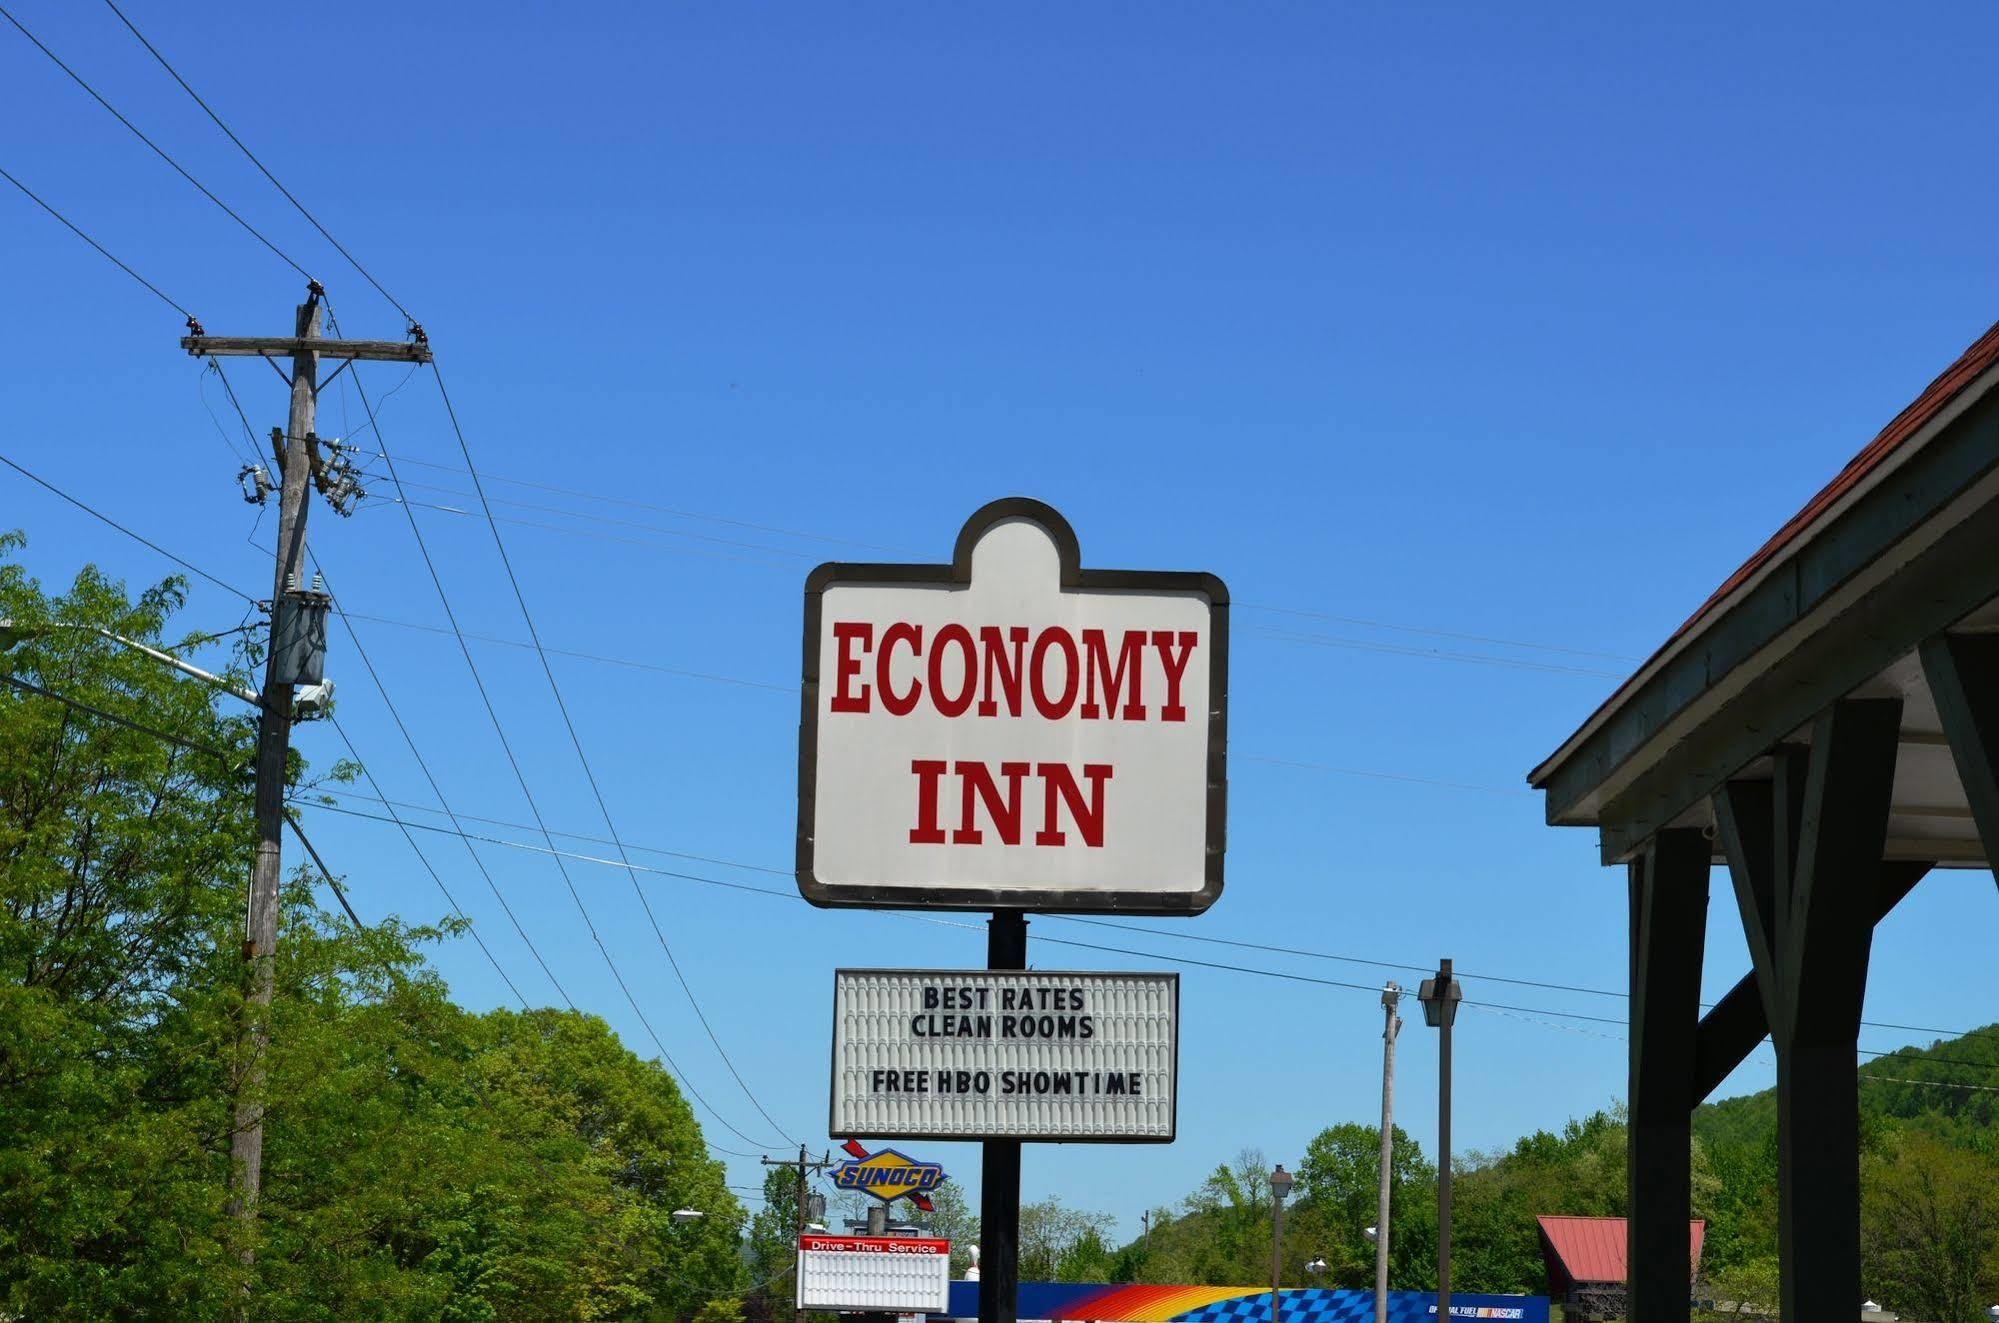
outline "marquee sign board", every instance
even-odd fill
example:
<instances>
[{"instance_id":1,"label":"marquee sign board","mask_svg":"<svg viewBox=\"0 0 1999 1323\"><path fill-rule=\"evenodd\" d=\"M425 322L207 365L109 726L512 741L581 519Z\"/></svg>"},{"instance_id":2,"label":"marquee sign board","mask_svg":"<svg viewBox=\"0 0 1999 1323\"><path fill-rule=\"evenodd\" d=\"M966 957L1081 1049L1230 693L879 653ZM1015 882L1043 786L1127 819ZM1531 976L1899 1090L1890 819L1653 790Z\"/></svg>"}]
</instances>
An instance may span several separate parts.
<instances>
[{"instance_id":1,"label":"marquee sign board","mask_svg":"<svg viewBox=\"0 0 1999 1323\"><path fill-rule=\"evenodd\" d=\"M948 1240L910 1237L872 1237L805 1235L798 1240L797 1305L799 1310L941 1313L948 1307L950 1276L950 1244Z\"/></svg>"},{"instance_id":2,"label":"marquee sign board","mask_svg":"<svg viewBox=\"0 0 1999 1323\"><path fill-rule=\"evenodd\" d=\"M1179 975L1173 973L868 970L836 970L830 1133L835 1136L1077 1142L1171 1142L1176 1132Z\"/></svg>"},{"instance_id":3,"label":"marquee sign board","mask_svg":"<svg viewBox=\"0 0 1999 1323\"><path fill-rule=\"evenodd\" d=\"M951 564L826 564L813 571L806 583L796 876L805 899L822 906L1195 914L1209 907L1221 892L1226 800L1227 590L1209 573L1083 570L1075 535L1061 515L1040 502L1014 497L984 506L963 526Z\"/></svg>"}]
</instances>

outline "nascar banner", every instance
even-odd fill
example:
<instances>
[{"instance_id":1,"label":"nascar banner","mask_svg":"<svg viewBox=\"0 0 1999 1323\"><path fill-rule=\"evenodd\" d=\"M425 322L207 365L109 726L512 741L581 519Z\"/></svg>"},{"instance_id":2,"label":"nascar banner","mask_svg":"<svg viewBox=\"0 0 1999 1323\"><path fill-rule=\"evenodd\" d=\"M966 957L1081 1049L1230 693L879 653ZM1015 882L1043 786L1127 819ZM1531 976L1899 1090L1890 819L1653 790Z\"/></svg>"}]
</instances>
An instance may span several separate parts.
<instances>
[{"instance_id":1,"label":"nascar banner","mask_svg":"<svg viewBox=\"0 0 1999 1323\"><path fill-rule=\"evenodd\" d=\"M1091 1320L1106 1323L1268 1323L1272 1303L1269 1288L1162 1285L1130 1285L1023 1282L1019 1284L1018 1318L1058 1321ZM1285 1323L1373 1323L1376 1317L1372 1290L1308 1288L1281 1291L1281 1316ZM1503 1320L1509 1323L1550 1323L1550 1301L1542 1296L1452 1293L1450 1320ZM1427 1292L1393 1291L1389 1293L1388 1323L1438 1323L1436 1295ZM978 1317L980 1282L953 1282L950 1287L949 1318L970 1320Z\"/></svg>"}]
</instances>

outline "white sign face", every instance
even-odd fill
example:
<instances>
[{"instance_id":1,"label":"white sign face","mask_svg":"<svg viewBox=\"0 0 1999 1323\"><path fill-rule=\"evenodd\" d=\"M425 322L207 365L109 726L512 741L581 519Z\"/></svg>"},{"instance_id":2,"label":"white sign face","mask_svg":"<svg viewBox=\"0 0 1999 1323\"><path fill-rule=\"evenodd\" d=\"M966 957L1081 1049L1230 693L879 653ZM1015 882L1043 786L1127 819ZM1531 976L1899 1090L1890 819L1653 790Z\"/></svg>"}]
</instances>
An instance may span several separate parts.
<instances>
[{"instance_id":1,"label":"white sign face","mask_svg":"<svg viewBox=\"0 0 1999 1323\"><path fill-rule=\"evenodd\" d=\"M1059 515L1038 503L1015 499L988 506L967 523L951 566L822 566L808 582L800 769L799 883L816 904L1192 914L1207 908L1221 891L1225 798L1226 588L1211 575L1081 570L1073 535Z\"/></svg>"},{"instance_id":2,"label":"white sign face","mask_svg":"<svg viewBox=\"0 0 1999 1323\"><path fill-rule=\"evenodd\" d=\"M1178 975L1171 973L1087 973L987 971L840 970L836 972L830 1133L837 1137L1164 1142L1173 1140L1176 1120Z\"/></svg>"},{"instance_id":3,"label":"white sign face","mask_svg":"<svg viewBox=\"0 0 1999 1323\"><path fill-rule=\"evenodd\" d=\"M798 1240L797 1307L801 1310L847 1310L877 1312L943 1312L948 1308L950 1244L948 1240L905 1237L865 1237L805 1235Z\"/></svg>"}]
</instances>

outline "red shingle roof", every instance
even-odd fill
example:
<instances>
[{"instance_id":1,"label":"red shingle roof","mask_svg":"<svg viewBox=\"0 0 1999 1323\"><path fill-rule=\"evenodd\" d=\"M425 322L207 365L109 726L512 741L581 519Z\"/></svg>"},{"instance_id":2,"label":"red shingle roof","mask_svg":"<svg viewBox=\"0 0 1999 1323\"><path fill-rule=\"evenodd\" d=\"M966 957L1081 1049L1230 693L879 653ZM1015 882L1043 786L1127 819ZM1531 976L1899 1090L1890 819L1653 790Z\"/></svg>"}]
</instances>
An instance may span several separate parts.
<instances>
[{"instance_id":1,"label":"red shingle roof","mask_svg":"<svg viewBox=\"0 0 1999 1323\"><path fill-rule=\"evenodd\" d=\"M1820 517L1901 445L1905 444L1967 386L1999 361L1999 322L1993 325L1903 410L1828 483L1712 594L1672 636L1677 639Z\"/></svg>"},{"instance_id":2,"label":"red shingle roof","mask_svg":"<svg viewBox=\"0 0 1999 1323\"><path fill-rule=\"evenodd\" d=\"M1717 588L1671 636L1606 699L1577 733L1529 777L1538 784L1538 778L1563 756L1568 746L1626 699L1649 669L1739 588L1821 520L1846 495L1916 435L1968 386L1999 364L1999 323L1994 324L1876 435L1846 466Z\"/></svg>"},{"instance_id":3,"label":"red shingle roof","mask_svg":"<svg viewBox=\"0 0 1999 1323\"><path fill-rule=\"evenodd\" d=\"M1537 1217L1552 1277L1559 1271L1567 1281L1549 1283L1558 1295L1574 1284L1623 1283L1627 1280L1627 1221L1622 1217L1543 1216ZM1704 1240L1705 1221L1690 1221L1690 1277L1697 1270Z\"/></svg>"}]
</instances>

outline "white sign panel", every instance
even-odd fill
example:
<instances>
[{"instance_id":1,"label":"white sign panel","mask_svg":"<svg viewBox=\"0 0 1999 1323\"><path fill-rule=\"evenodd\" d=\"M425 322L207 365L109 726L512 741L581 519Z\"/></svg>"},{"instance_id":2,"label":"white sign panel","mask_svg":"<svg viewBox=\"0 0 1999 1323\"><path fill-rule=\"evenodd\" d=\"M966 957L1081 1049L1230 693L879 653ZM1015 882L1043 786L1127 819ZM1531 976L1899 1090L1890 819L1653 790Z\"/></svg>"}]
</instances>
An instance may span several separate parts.
<instances>
[{"instance_id":1,"label":"white sign panel","mask_svg":"<svg viewBox=\"0 0 1999 1323\"><path fill-rule=\"evenodd\" d=\"M804 1236L799 1239L796 1306L801 1310L940 1313L948 1309L950 1248L948 1240L906 1237Z\"/></svg>"},{"instance_id":2,"label":"white sign panel","mask_svg":"<svg viewBox=\"0 0 1999 1323\"><path fill-rule=\"evenodd\" d=\"M1178 975L1170 973L1089 973L987 971L836 970L830 1134L839 1137L1171 1142L1176 1124Z\"/></svg>"},{"instance_id":3,"label":"white sign panel","mask_svg":"<svg viewBox=\"0 0 1999 1323\"><path fill-rule=\"evenodd\" d=\"M1074 533L1059 514L1038 502L1016 499L989 504L966 523L950 565L825 565L807 579L797 880L814 904L1192 914L1207 909L1221 890L1225 805L1227 594L1222 581L1208 574L1082 570Z\"/></svg>"}]
</instances>

